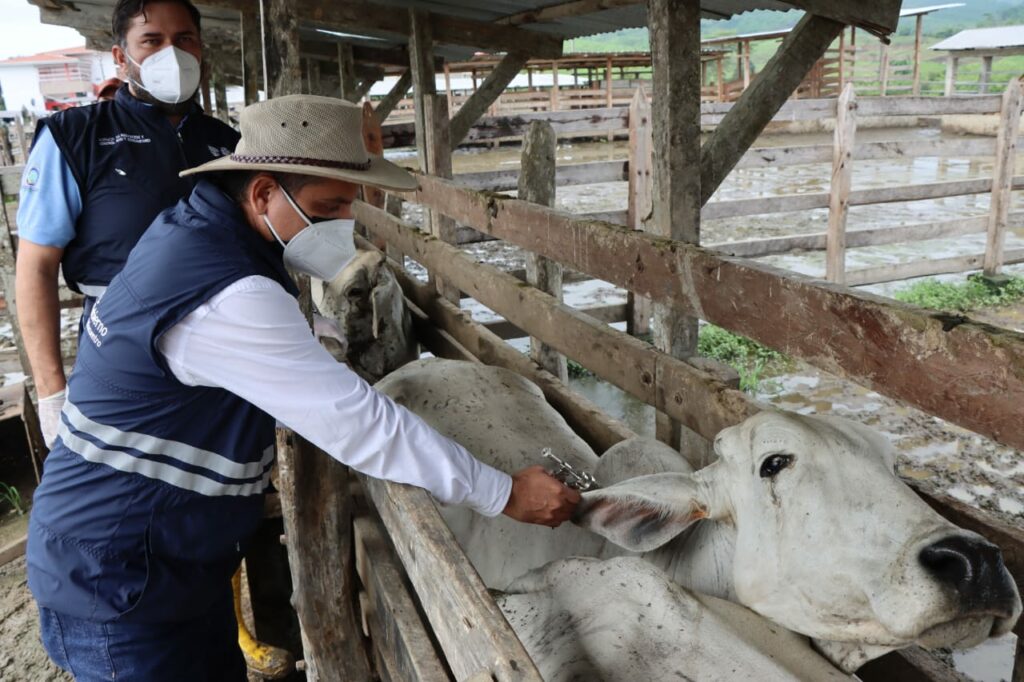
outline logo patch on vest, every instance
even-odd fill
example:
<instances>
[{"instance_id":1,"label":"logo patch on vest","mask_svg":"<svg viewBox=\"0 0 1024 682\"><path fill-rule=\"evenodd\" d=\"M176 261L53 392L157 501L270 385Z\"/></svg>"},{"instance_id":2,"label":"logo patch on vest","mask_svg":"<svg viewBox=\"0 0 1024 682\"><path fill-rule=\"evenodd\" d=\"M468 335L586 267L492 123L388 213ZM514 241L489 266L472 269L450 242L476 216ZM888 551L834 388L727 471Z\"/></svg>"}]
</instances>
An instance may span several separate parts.
<instances>
[{"instance_id":1,"label":"logo patch on vest","mask_svg":"<svg viewBox=\"0 0 1024 682\"><path fill-rule=\"evenodd\" d=\"M38 184L40 177L40 173L37 167L32 167L25 173L23 185L25 190L34 190Z\"/></svg>"},{"instance_id":2,"label":"logo patch on vest","mask_svg":"<svg viewBox=\"0 0 1024 682\"><path fill-rule=\"evenodd\" d=\"M99 302L93 305L85 329L90 339L95 345L98 348L102 346L104 337L108 334L108 328L102 321L99 315Z\"/></svg>"},{"instance_id":3,"label":"logo patch on vest","mask_svg":"<svg viewBox=\"0 0 1024 682\"><path fill-rule=\"evenodd\" d=\"M217 158L228 155L232 152L225 147L217 147L212 145L208 145L208 150L213 158Z\"/></svg>"},{"instance_id":4,"label":"logo patch on vest","mask_svg":"<svg viewBox=\"0 0 1024 682\"><path fill-rule=\"evenodd\" d=\"M101 146L112 146L123 142L127 142L139 144L147 144L151 142L151 139L141 134L135 134L119 133L113 136L98 138L97 144Z\"/></svg>"}]
</instances>

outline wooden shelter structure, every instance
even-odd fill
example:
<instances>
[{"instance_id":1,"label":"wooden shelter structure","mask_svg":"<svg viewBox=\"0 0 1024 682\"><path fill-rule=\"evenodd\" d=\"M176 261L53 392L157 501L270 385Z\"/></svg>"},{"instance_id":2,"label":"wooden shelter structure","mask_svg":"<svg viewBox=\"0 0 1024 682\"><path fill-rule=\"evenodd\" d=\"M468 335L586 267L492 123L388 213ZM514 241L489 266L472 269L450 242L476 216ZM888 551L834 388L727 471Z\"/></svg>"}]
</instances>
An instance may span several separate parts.
<instances>
[{"instance_id":1,"label":"wooden shelter structure","mask_svg":"<svg viewBox=\"0 0 1024 682\"><path fill-rule=\"evenodd\" d=\"M381 123L412 86L420 188L404 197L425 206L427 235L373 204L356 202L356 217L393 260L425 346L437 355L507 366L534 381L573 427L600 452L632 433L568 389L559 378L565 354L659 409L658 437L703 461L709 438L760 408L694 359L698 318L710 321L1013 447L1024 447L1020 405L1024 403L1024 335L913 308L700 248L701 208L848 24L884 37L896 29L901 0L567 0L515 0L485 6L465 0L356 0L339 4L313 0L207 0L201 4L218 100L223 81L240 77L251 100L259 86L271 97L302 92L330 93L357 100L388 64L403 67L403 77L374 111ZM536 669L423 490L361 478L372 512L359 508L346 469L295 434L282 429L278 438L281 503L295 609L301 629L304 667L309 680L369 680L372 658L385 679L541 680ZM630 192L650 199L631 208L628 227L564 214L541 204L543 193L521 185L519 199L474 190L451 181L451 153L529 59L558 59L565 39L643 24L650 29L653 72L650 107L645 96L633 149L650 151L650 163L630 164ZM701 144L701 18L727 17L750 9L796 9L806 12L773 57L722 115L714 132ZM563 265L630 290L634 319L647 321L646 306L653 307L654 347L571 308L557 298ZM531 251L527 278L532 287L468 257L456 248L456 221ZM450 117L447 97L437 92L435 74L446 60L466 59L477 48L505 54L472 96ZM1024 534L946 498L926 497L941 513L999 543L1018 582L1024 577ZM94 45L108 43L110 0L31 0L42 8L43 21L78 27ZM472 295L541 342L531 359L520 354L458 309L461 293ZM915 650L890 655L861 671L861 679L952 680L931 655ZM431 283L419 284L401 268L405 256L421 262L431 272ZM359 631L360 611L374 643L369 657ZM842 176L850 151L837 158L833 176ZM1024 663L1019 655L1013 682L1024 681ZM309 307L308 285L300 301Z\"/></svg>"},{"instance_id":2,"label":"wooden shelter structure","mask_svg":"<svg viewBox=\"0 0 1024 682\"><path fill-rule=\"evenodd\" d=\"M963 59L981 59L981 68L977 84L977 93L986 94L991 87L994 59L1024 54L1024 25L1009 26L965 30L929 48L946 53L946 70L945 93L947 97L957 93L959 66ZM1013 76L1021 75L1014 72Z\"/></svg>"}]
</instances>

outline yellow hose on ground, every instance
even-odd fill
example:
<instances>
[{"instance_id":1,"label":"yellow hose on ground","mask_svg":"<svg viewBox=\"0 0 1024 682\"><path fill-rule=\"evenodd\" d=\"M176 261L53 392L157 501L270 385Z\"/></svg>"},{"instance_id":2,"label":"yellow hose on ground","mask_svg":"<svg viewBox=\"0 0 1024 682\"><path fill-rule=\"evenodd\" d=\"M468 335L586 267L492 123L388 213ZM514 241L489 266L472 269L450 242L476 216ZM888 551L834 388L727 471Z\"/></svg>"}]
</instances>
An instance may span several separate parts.
<instances>
[{"instance_id":1,"label":"yellow hose on ground","mask_svg":"<svg viewBox=\"0 0 1024 682\"><path fill-rule=\"evenodd\" d=\"M232 579L233 598L235 613L238 629L238 642L249 670L265 679L279 679L285 676L294 669L294 663L292 655L286 650L259 642L248 630L241 611L241 568L238 568Z\"/></svg>"}]
</instances>

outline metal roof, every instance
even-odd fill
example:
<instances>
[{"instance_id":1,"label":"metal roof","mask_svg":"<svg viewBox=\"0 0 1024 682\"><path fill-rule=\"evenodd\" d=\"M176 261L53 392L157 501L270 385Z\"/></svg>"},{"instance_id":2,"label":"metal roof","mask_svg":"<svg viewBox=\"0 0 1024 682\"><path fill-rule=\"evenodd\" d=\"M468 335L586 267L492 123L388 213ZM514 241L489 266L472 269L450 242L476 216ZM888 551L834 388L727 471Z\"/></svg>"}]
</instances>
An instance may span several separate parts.
<instances>
[{"instance_id":1,"label":"metal roof","mask_svg":"<svg viewBox=\"0 0 1024 682\"><path fill-rule=\"evenodd\" d=\"M930 47L930 49L949 51L998 51L1024 47L1024 25L965 30Z\"/></svg>"},{"instance_id":2,"label":"metal roof","mask_svg":"<svg viewBox=\"0 0 1024 682\"><path fill-rule=\"evenodd\" d=\"M907 8L900 11L900 18L928 14L936 11L964 6L965 3L949 3L947 4L937 5L915 8Z\"/></svg>"}]
</instances>

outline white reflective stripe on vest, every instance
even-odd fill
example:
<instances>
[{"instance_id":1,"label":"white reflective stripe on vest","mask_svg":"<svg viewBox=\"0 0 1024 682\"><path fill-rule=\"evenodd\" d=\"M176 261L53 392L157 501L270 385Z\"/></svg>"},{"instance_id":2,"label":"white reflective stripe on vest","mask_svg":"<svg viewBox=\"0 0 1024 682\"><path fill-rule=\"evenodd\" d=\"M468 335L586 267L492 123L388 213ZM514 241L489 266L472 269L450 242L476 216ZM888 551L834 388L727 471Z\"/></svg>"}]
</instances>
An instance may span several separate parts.
<instances>
[{"instance_id":1,"label":"white reflective stripe on vest","mask_svg":"<svg viewBox=\"0 0 1024 682\"><path fill-rule=\"evenodd\" d=\"M78 288L84 296L92 297L97 299L101 298L107 289L107 286L101 285L94 285L78 284Z\"/></svg>"},{"instance_id":2,"label":"white reflective stripe on vest","mask_svg":"<svg viewBox=\"0 0 1024 682\"><path fill-rule=\"evenodd\" d=\"M248 495L263 492L269 478L269 465L274 455L274 446L264 449L260 462L239 463L213 452L194 447L184 443L134 432L127 432L89 420L70 400L65 403L63 414L73 429L88 435L108 446L131 448L145 454L171 458L189 466L207 470L225 477L237 479L258 479L244 483L224 483L198 473L187 472L173 465L136 456L116 450L108 450L74 434L62 420L58 434L66 445L89 461L106 464L122 471L137 473L206 495Z\"/></svg>"}]
</instances>

